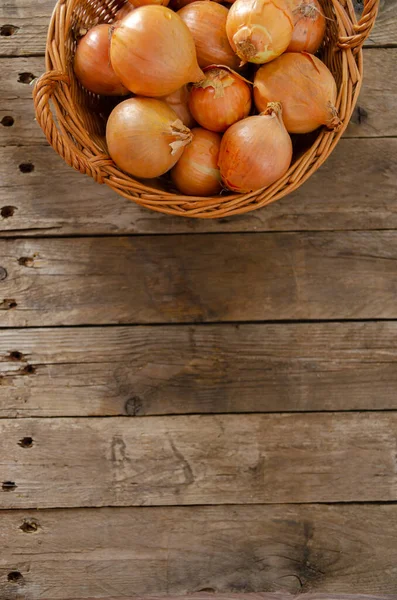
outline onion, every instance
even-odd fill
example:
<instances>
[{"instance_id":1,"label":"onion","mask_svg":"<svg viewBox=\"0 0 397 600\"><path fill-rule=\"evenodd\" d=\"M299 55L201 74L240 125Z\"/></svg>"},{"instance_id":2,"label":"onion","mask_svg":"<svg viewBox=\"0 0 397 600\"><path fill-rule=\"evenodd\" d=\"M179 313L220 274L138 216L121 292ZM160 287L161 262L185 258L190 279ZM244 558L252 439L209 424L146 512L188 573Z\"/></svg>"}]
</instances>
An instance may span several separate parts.
<instances>
[{"instance_id":1,"label":"onion","mask_svg":"<svg viewBox=\"0 0 397 600\"><path fill-rule=\"evenodd\" d=\"M183 123L186 127L190 128L195 125L195 121L189 109L188 103L189 97L189 92L186 85L169 95L162 98L160 98L164 101L174 110L178 117Z\"/></svg>"},{"instance_id":2,"label":"onion","mask_svg":"<svg viewBox=\"0 0 397 600\"><path fill-rule=\"evenodd\" d=\"M149 5L138 8L116 25L112 36L110 53L112 66L124 85L135 94L154 97L161 97L172 93L187 83L200 81L204 76L197 63L196 51L194 41L189 29L178 15L164 6Z\"/></svg>"},{"instance_id":3,"label":"onion","mask_svg":"<svg viewBox=\"0 0 397 600\"><path fill-rule=\"evenodd\" d=\"M128 0L130 4L131 4L136 8L146 5L161 5L166 6L169 4L169 0Z\"/></svg>"},{"instance_id":4,"label":"onion","mask_svg":"<svg viewBox=\"0 0 397 600\"><path fill-rule=\"evenodd\" d=\"M319 48L324 37L326 26L325 16L323 15L320 4L317 0L288 0L289 6L293 16L294 28L291 41L287 49L288 52L299 52L304 51L314 54Z\"/></svg>"},{"instance_id":5,"label":"onion","mask_svg":"<svg viewBox=\"0 0 397 600\"><path fill-rule=\"evenodd\" d=\"M237 69L240 61L230 46L226 33L226 22L228 14L228 9L221 5L211 1L205 0L201 0L190 4L181 9L178 13L191 31L196 47L198 63L200 67L204 67L215 64L225 65L233 69Z\"/></svg>"},{"instance_id":6,"label":"onion","mask_svg":"<svg viewBox=\"0 0 397 600\"><path fill-rule=\"evenodd\" d=\"M226 29L229 41L233 49L243 62L252 62L258 64L269 62L286 50L291 40L293 29L293 18L285 0L236 0L230 8L226 25Z\"/></svg>"},{"instance_id":7,"label":"onion","mask_svg":"<svg viewBox=\"0 0 397 600\"><path fill-rule=\"evenodd\" d=\"M307 133L313 131L322 125L326 125L330 129L336 129L341 124L335 105L337 94L337 89L335 81L331 73L324 63L314 56L307 53L285 53L274 61L261 67L256 74L254 82L254 97L257 110L262 111L270 101L281 101L283 109L283 119L287 130L291 133Z\"/></svg>"},{"instance_id":8,"label":"onion","mask_svg":"<svg viewBox=\"0 0 397 600\"><path fill-rule=\"evenodd\" d=\"M130 93L124 86L110 64L109 52L110 40L110 25L106 24L102 24L96 26L91 29L79 40L74 59L74 69L76 76L82 85L88 90L97 94L108 95L124 95Z\"/></svg>"},{"instance_id":9,"label":"onion","mask_svg":"<svg viewBox=\"0 0 397 600\"><path fill-rule=\"evenodd\" d=\"M174 11L178 11L185 6L192 3L198 1L196 0L171 0L170 5L170 9L171 7ZM223 0L211 0L211 1L219 3ZM210 0L206 0L204 1L208 1Z\"/></svg>"},{"instance_id":10,"label":"onion","mask_svg":"<svg viewBox=\"0 0 397 600\"><path fill-rule=\"evenodd\" d=\"M207 196L218 194L222 188L220 173L218 167L218 160L221 138L219 134L200 128L194 128L191 132L193 136L192 142L185 150L182 156L172 170L171 175L173 181L178 188L184 195Z\"/></svg>"},{"instance_id":11,"label":"onion","mask_svg":"<svg viewBox=\"0 0 397 600\"><path fill-rule=\"evenodd\" d=\"M224 67L213 66L205 69L205 79L193 87L190 93L189 108L195 120L203 127L212 131L223 132L231 125L249 114L251 107L251 92L249 86L241 76Z\"/></svg>"},{"instance_id":12,"label":"onion","mask_svg":"<svg viewBox=\"0 0 397 600\"><path fill-rule=\"evenodd\" d=\"M248 192L256 190L271 184L284 175L288 169L292 158L292 143L283 123L281 112L281 103L270 103L265 112L259 115L249 117L231 126L227 131L222 139L219 159L219 166L223 182L231 191Z\"/></svg>"},{"instance_id":13,"label":"onion","mask_svg":"<svg viewBox=\"0 0 397 600\"><path fill-rule=\"evenodd\" d=\"M128 1L123 7L118 10L115 16L115 22L122 20L124 18L133 11L135 7L131 4Z\"/></svg>"},{"instance_id":14,"label":"onion","mask_svg":"<svg viewBox=\"0 0 397 600\"><path fill-rule=\"evenodd\" d=\"M109 153L114 162L123 170L137 177L148 178L160 176L170 169L178 161L182 154L185 146L191 142L192 136L189 129L184 126L175 113L165 102L156 99L146 98L132 98L119 103L112 112L107 122L106 137Z\"/></svg>"}]
</instances>

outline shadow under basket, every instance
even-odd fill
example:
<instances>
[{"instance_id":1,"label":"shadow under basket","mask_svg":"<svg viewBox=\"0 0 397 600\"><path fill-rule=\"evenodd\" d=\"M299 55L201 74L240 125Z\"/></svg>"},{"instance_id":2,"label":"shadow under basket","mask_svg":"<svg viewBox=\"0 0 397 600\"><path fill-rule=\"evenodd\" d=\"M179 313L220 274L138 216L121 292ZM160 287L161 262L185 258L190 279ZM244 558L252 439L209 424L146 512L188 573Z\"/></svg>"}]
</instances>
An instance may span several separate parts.
<instances>
[{"instance_id":1,"label":"shadow under basket","mask_svg":"<svg viewBox=\"0 0 397 600\"><path fill-rule=\"evenodd\" d=\"M336 105L342 124L338 131L329 131L324 128L306 138L307 142L294 156L292 164L284 176L268 187L245 194L223 193L217 196L204 198L180 195L169 190L166 178L150 181L136 180L118 168L108 154L104 135L106 119L115 100L97 96L84 90L76 80L73 69L73 59L79 37L88 29L99 23L112 23L117 11L125 4L125 0L58 0L49 25L46 50L46 71L36 82L33 93L37 120L44 132L48 141L67 164L92 177L99 183L106 184L119 194L149 209L173 215L201 218L217 218L245 213L260 208L292 192L308 179L330 155L347 126L359 94L363 74L362 47L376 19L379 0L365 0L362 15L358 23L351 0L320 0L327 22L327 29L320 56L333 74L337 83L338 93Z\"/></svg>"}]
</instances>

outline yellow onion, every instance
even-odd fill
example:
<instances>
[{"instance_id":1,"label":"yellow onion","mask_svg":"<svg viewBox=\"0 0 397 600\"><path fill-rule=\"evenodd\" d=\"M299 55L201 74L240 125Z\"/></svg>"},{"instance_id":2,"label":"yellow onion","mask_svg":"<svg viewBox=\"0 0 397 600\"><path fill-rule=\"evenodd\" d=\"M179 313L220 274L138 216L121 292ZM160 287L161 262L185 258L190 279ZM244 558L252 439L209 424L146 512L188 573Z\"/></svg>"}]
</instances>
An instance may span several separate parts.
<instances>
[{"instance_id":1,"label":"yellow onion","mask_svg":"<svg viewBox=\"0 0 397 600\"><path fill-rule=\"evenodd\" d=\"M172 93L187 83L200 81L204 76L198 65L194 40L188 28L178 15L164 6L148 5L136 9L115 26L112 36L110 53L112 66L124 85L131 91L138 95L153 97L161 97Z\"/></svg>"},{"instance_id":2,"label":"yellow onion","mask_svg":"<svg viewBox=\"0 0 397 600\"><path fill-rule=\"evenodd\" d=\"M170 9L171 7L174 11L178 11L185 6L194 2L198 0L171 0L170 5ZM219 3L223 0L204 0L207 1L211 1Z\"/></svg>"},{"instance_id":3,"label":"yellow onion","mask_svg":"<svg viewBox=\"0 0 397 600\"><path fill-rule=\"evenodd\" d=\"M221 5L211 1L205 0L200 0L190 4L178 11L179 15L191 31L196 47L198 64L201 68L215 64L225 65L233 69L237 69L240 61L230 46L226 33L226 22L228 14L228 9Z\"/></svg>"},{"instance_id":4,"label":"yellow onion","mask_svg":"<svg viewBox=\"0 0 397 600\"><path fill-rule=\"evenodd\" d=\"M91 29L79 40L74 59L74 71L81 84L88 90L96 94L109 95L124 95L130 92L122 83L110 64L109 52L110 46L110 25L106 24L102 24L96 26Z\"/></svg>"},{"instance_id":5,"label":"yellow onion","mask_svg":"<svg viewBox=\"0 0 397 600\"><path fill-rule=\"evenodd\" d=\"M287 49L288 52L303 52L315 53L319 48L324 37L326 26L326 22L318 0L288 0L289 7L293 15L294 27L291 41Z\"/></svg>"},{"instance_id":6,"label":"yellow onion","mask_svg":"<svg viewBox=\"0 0 397 600\"><path fill-rule=\"evenodd\" d=\"M330 129L336 129L341 123L335 106L337 91L336 83L331 73L324 63L310 53L285 53L274 61L261 67L256 73L254 83L254 99L258 111L264 110L268 102L281 101L283 109L283 119L287 130L291 133L307 133L313 131L322 125L326 125Z\"/></svg>"},{"instance_id":7,"label":"yellow onion","mask_svg":"<svg viewBox=\"0 0 397 600\"><path fill-rule=\"evenodd\" d=\"M192 87L189 100L189 108L195 120L204 128L217 132L222 132L235 122L246 117L249 113L251 108L251 91L249 86L243 78L226 67L213 66L205 69L205 79Z\"/></svg>"},{"instance_id":8,"label":"yellow onion","mask_svg":"<svg viewBox=\"0 0 397 600\"><path fill-rule=\"evenodd\" d=\"M195 121L191 113L188 105L189 95L189 91L186 85L169 95L162 98L160 98L164 101L174 110L178 117L183 123L186 127L190 128L195 125Z\"/></svg>"},{"instance_id":9,"label":"yellow onion","mask_svg":"<svg viewBox=\"0 0 397 600\"><path fill-rule=\"evenodd\" d=\"M160 176L174 166L181 156L185 146L191 142L192 136L190 130L184 126L175 113L165 102L155 99L138 97L126 100L117 105L112 112L107 122L106 137L109 154L118 167L136 177L149 178Z\"/></svg>"},{"instance_id":10,"label":"yellow onion","mask_svg":"<svg viewBox=\"0 0 397 600\"><path fill-rule=\"evenodd\" d=\"M118 10L115 16L115 22L122 20L124 18L133 11L135 7L131 4L128 1L123 7Z\"/></svg>"},{"instance_id":11,"label":"yellow onion","mask_svg":"<svg viewBox=\"0 0 397 600\"><path fill-rule=\"evenodd\" d=\"M136 8L147 5L161 5L166 6L169 4L169 0L128 0L131 5Z\"/></svg>"},{"instance_id":12,"label":"yellow onion","mask_svg":"<svg viewBox=\"0 0 397 600\"><path fill-rule=\"evenodd\" d=\"M230 44L243 63L250 62L261 64L269 62L286 50L291 40L293 29L293 20L292 15L285 0L236 0L230 8L226 25L226 31Z\"/></svg>"},{"instance_id":13,"label":"yellow onion","mask_svg":"<svg viewBox=\"0 0 397 600\"><path fill-rule=\"evenodd\" d=\"M219 165L223 183L232 191L241 192L250 192L272 184L286 173L290 165L292 157L292 143L283 123L281 111L281 104L276 102L268 105L266 111L256 116L249 117L232 125L224 135L221 144L219 159Z\"/></svg>"},{"instance_id":14,"label":"yellow onion","mask_svg":"<svg viewBox=\"0 0 397 600\"><path fill-rule=\"evenodd\" d=\"M171 176L174 183L183 194L198 196L209 196L217 194L221 191L222 187L220 174L218 166L218 160L221 138L219 134L200 128L195 128L191 131L193 138L191 144L187 146L182 156L171 171Z\"/></svg>"}]
</instances>

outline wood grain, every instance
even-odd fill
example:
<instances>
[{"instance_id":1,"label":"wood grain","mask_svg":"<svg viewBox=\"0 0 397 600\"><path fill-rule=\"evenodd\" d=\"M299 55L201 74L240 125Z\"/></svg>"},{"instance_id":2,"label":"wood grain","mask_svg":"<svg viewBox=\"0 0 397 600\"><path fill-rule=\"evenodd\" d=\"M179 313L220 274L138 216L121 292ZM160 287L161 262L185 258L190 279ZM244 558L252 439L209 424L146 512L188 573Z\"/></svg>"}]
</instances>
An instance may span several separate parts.
<instances>
[{"instance_id":1,"label":"wood grain","mask_svg":"<svg viewBox=\"0 0 397 600\"><path fill-rule=\"evenodd\" d=\"M34 239L0 240L1 266L8 275L0 281L0 325L9 327L59 325L171 323L319 319L397 319L397 232L379 232L254 234L134 237Z\"/></svg>"},{"instance_id":2,"label":"wood grain","mask_svg":"<svg viewBox=\"0 0 397 600\"><path fill-rule=\"evenodd\" d=\"M11 215L6 211L7 218L0 216L0 236L27 235L31 236L154 233L195 233L204 232L329 230L397 228L397 200L395 190L395 174L397 167L397 139L348 140L343 139L324 165L296 192L271 205L243 216L226 219L204 220L174 218L139 208L136 204L117 195L106 186L97 185L93 180L74 171L63 162L49 146L0 148L0 209L9 206L15 207ZM34 172L21 173L19 166L28 162L34 164ZM361 184L357 188L358 177Z\"/></svg>"},{"instance_id":3,"label":"wood grain","mask_svg":"<svg viewBox=\"0 0 397 600\"><path fill-rule=\"evenodd\" d=\"M0 419L0 456L7 457L1 466L0 508L35 508L96 506L234 504L375 501L397 501L396 442L397 412L388 412L354 413L331 413L174 416L130 419L121 417L80 419Z\"/></svg>"},{"instance_id":4,"label":"wood grain","mask_svg":"<svg viewBox=\"0 0 397 600\"><path fill-rule=\"evenodd\" d=\"M39 329L2 331L0 338L0 417L153 415L199 413L210 413L396 409L397 365L397 322L369 322L307 324L186 326Z\"/></svg>"},{"instance_id":5,"label":"wood grain","mask_svg":"<svg viewBox=\"0 0 397 600\"><path fill-rule=\"evenodd\" d=\"M12 25L16 28L13 35L9 36L0 35L0 56L28 56L40 54L44 54L47 31L51 14L54 6L54 0L14 0L10 2L4 2L0 7L0 29L4 24ZM381 0L381 7L377 22L369 40L368 44L374 46L392 45L397 43L396 0ZM360 14L360 8L357 13Z\"/></svg>"},{"instance_id":6,"label":"wood grain","mask_svg":"<svg viewBox=\"0 0 397 600\"><path fill-rule=\"evenodd\" d=\"M300 594L296 600L396 600L397 577L396 564L397 509L395 505L379 505L329 506L325 505L269 506L244 506L140 508L21 511L1 511L0 516L0 537L4 554L0 569L0 594L2 598L17 591L27 595L22 597L44 600L73 600L129 598L152 600L151 596L182 596L182 600L211 600L215 596L204 592L215 591L217 600L288 600L283 594L305 592L322 592L325 596ZM19 571L23 578L19 583L6 583L9 571ZM392 594L386 598L377 596L373 598L368 594ZM253 596L242 592L270 592ZM348 593L366 595L350 597ZM193 597L183 597L193 592Z\"/></svg>"}]
</instances>

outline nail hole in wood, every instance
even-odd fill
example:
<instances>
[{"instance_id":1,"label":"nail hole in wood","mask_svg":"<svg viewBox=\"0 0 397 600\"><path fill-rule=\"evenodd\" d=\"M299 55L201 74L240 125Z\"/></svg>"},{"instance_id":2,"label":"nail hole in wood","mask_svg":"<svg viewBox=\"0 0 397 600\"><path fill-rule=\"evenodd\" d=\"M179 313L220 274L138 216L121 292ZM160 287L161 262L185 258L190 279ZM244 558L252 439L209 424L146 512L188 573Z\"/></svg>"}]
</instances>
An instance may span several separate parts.
<instances>
[{"instance_id":1,"label":"nail hole in wood","mask_svg":"<svg viewBox=\"0 0 397 600\"><path fill-rule=\"evenodd\" d=\"M18 260L18 264L22 266L28 267L32 267L34 262L34 257L20 257Z\"/></svg>"},{"instance_id":2,"label":"nail hole in wood","mask_svg":"<svg viewBox=\"0 0 397 600\"><path fill-rule=\"evenodd\" d=\"M13 126L15 121L13 117L8 115L3 117L0 122L2 126L6 127L10 127Z\"/></svg>"},{"instance_id":3,"label":"nail hole in wood","mask_svg":"<svg viewBox=\"0 0 397 600\"><path fill-rule=\"evenodd\" d=\"M20 28L10 24L6 24L0 27L0 36L3 36L8 37L14 35L19 29Z\"/></svg>"},{"instance_id":4,"label":"nail hole in wood","mask_svg":"<svg viewBox=\"0 0 397 600\"><path fill-rule=\"evenodd\" d=\"M23 72L18 74L18 82L21 83L26 84L30 84L36 77L35 75L29 72Z\"/></svg>"},{"instance_id":5,"label":"nail hole in wood","mask_svg":"<svg viewBox=\"0 0 397 600\"><path fill-rule=\"evenodd\" d=\"M16 207L12 206L3 206L0 210L0 215L4 218L8 218L14 215L14 213L16 209Z\"/></svg>"},{"instance_id":6,"label":"nail hole in wood","mask_svg":"<svg viewBox=\"0 0 397 600\"><path fill-rule=\"evenodd\" d=\"M37 532L40 526L38 522L34 519L24 519L22 525L18 528L25 533L33 533Z\"/></svg>"},{"instance_id":7,"label":"nail hole in wood","mask_svg":"<svg viewBox=\"0 0 397 600\"><path fill-rule=\"evenodd\" d=\"M14 361L21 361L24 357L24 356L21 352L17 351L13 351L9 353L9 358Z\"/></svg>"},{"instance_id":8,"label":"nail hole in wood","mask_svg":"<svg viewBox=\"0 0 397 600\"><path fill-rule=\"evenodd\" d=\"M33 365L29 364L23 368L22 373L23 375L28 374L26 375L34 374L36 373L36 369Z\"/></svg>"},{"instance_id":9,"label":"nail hole in wood","mask_svg":"<svg viewBox=\"0 0 397 600\"><path fill-rule=\"evenodd\" d=\"M7 577L8 581L13 582L20 582L24 579L22 574L18 571L12 571L8 573Z\"/></svg>"},{"instance_id":10,"label":"nail hole in wood","mask_svg":"<svg viewBox=\"0 0 397 600\"><path fill-rule=\"evenodd\" d=\"M30 173L34 171L34 166L32 163L28 162L26 163L21 163L19 166L19 170L23 173Z\"/></svg>"},{"instance_id":11,"label":"nail hole in wood","mask_svg":"<svg viewBox=\"0 0 397 600\"><path fill-rule=\"evenodd\" d=\"M16 482L9 481L5 481L3 482L2 483L2 490L5 491L12 491L16 489L17 487L18 486L14 483Z\"/></svg>"},{"instance_id":12,"label":"nail hole in wood","mask_svg":"<svg viewBox=\"0 0 397 600\"><path fill-rule=\"evenodd\" d=\"M0 304L0 310L7 310L12 309L17 307L17 302L13 299L3 299L2 303L1 301Z\"/></svg>"},{"instance_id":13,"label":"nail hole in wood","mask_svg":"<svg viewBox=\"0 0 397 600\"><path fill-rule=\"evenodd\" d=\"M7 278L7 272L5 268L1 267L0 268L0 280L3 280Z\"/></svg>"},{"instance_id":14,"label":"nail hole in wood","mask_svg":"<svg viewBox=\"0 0 397 600\"><path fill-rule=\"evenodd\" d=\"M23 437L18 443L19 446L23 448L31 448L33 445L33 438L28 436L29 437Z\"/></svg>"}]
</instances>

